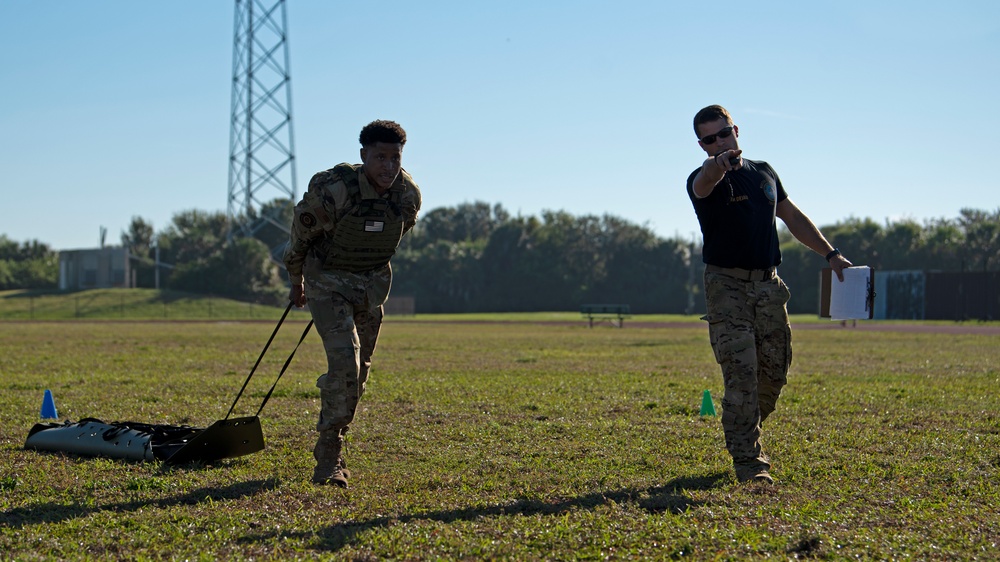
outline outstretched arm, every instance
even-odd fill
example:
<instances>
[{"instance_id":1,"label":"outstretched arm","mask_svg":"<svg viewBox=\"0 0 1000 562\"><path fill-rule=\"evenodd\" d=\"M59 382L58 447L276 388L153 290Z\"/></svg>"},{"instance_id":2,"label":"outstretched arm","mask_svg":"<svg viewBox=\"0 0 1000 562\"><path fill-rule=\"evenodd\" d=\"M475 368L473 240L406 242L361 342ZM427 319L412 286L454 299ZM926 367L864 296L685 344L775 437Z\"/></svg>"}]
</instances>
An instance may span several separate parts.
<instances>
[{"instance_id":1,"label":"outstretched arm","mask_svg":"<svg viewBox=\"0 0 1000 562\"><path fill-rule=\"evenodd\" d=\"M692 190L697 198L701 199L711 194L715 187L724 177L727 171L741 169L744 161L740 158L741 150L727 150L711 158L707 158L693 181Z\"/></svg>"},{"instance_id":2,"label":"outstretched arm","mask_svg":"<svg viewBox=\"0 0 1000 562\"><path fill-rule=\"evenodd\" d=\"M796 239L815 252L825 257L835 250L815 225L790 199L786 198L777 204L776 213L783 221L791 233ZM842 270L853 265L850 261L838 253L830 258L829 263L839 280L843 281Z\"/></svg>"}]
</instances>

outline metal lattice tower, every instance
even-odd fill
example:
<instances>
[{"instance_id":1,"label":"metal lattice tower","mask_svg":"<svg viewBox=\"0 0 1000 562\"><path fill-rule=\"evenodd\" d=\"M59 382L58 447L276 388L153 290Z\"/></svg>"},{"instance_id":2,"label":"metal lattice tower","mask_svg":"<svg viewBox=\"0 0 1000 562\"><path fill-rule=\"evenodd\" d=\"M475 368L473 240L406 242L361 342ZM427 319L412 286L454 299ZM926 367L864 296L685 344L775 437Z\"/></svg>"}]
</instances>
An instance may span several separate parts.
<instances>
[{"instance_id":1,"label":"metal lattice tower","mask_svg":"<svg viewBox=\"0 0 1000 562\"><path fill-rule=\"evenodd\" d=\"M281 219L281 209L268 204L279 198L288 200L288 210L295 204L297 186L293 136L286 8L284 0L236 0L234 28L228 210L230 240L235 235L253 236L262 229L288 231L287 219Z\"/></svg>"}]
</instances>

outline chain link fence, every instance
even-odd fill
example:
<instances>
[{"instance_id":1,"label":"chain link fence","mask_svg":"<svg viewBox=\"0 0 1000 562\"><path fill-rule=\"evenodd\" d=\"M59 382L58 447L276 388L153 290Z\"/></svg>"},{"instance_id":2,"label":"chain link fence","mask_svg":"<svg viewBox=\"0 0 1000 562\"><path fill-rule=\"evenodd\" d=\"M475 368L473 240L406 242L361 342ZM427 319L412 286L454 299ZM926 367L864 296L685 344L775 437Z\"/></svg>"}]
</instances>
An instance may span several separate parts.
<instances>
[{"instance_id":1,"label":"chain link fence","mask_svg":"<svg viewBox=\"0 0 1000 562\"><path fill-rule=\"evenodd\" d=\"M89 291L78 293L42 293L14 292L0 293L0 320L62 320L85 319L188 320L277 320L285 308L276 305L231 300L217 297L182 294L173 295L154 291L146 295L132 290L114 291ZM294 313L308 315L307 311L293 309Z\"/></svg>"}]
</instances>

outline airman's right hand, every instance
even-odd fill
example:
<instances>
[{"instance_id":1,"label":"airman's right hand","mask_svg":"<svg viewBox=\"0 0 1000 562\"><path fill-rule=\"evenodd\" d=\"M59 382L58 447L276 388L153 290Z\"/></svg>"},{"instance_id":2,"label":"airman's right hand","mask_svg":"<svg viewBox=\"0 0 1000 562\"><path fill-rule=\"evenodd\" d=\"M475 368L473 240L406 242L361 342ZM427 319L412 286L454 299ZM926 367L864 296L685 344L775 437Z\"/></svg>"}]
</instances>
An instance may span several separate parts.
<instances>
[{"instance_id":1,"label":"airman's right hand","mask_svg":"<svg viewBox=\"0 0 1000 562\"><path fill-rule=\"evenodd\" d=\"M724 172L732 170L737 170L743 168L743 162L741 156L742 150L738 149L732 149L721 152L713 157L714 164Z\"/></svg>"},{"instance_id":2,"label":"airman's right hand","mask_svg":"<svg viewBox=\"0 0 1000 562\"><path fill-rule=\"evenodd\" d=\"M304 307L307 302L306 296L304 292L304 286L302 282L297 284L293 283L290 290L289 299L296 307L300 308Z\"/></svg>"}]
</instances>

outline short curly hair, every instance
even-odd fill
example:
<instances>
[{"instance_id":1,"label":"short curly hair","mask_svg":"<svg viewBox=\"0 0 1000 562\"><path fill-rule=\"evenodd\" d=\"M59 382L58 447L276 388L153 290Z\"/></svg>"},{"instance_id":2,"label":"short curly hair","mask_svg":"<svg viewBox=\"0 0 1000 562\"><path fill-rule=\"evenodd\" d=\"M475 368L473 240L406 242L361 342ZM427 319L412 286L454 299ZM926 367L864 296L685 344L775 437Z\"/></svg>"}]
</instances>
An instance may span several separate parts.
<instances>
[{"instance_id":1,"label":"short curly hair","mask_svg":"<svg viewBox=\"0 0 1000 562\"><path fill-rule=\"evenodd\" d=\"M406 132L399 124L393 121L385 120L375 120L364 127L361 131L359 138L360 144L364 147L374 146L377 142L394 143L405 145L406 139Z\"/></svg>"},{"instance_id":2,"label":"short curly hair","mask_svg":"<svg viewBox=\"0 0 1000 562\"><path fill-rule=\"evenodd\" d=\"M698 111L693 120L695 135L700 137L699 125L721 119L725 119L727 124L732 125L733 121L731 115L725 108L720 105L710 105Z\"/></svg>"}]
</instances>

